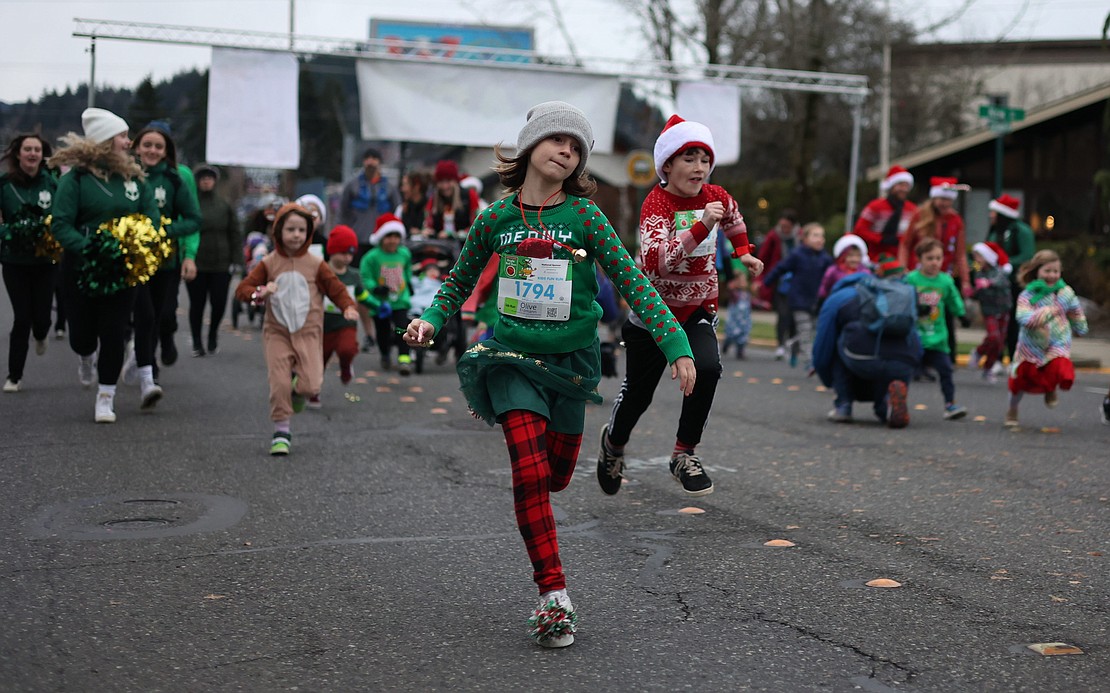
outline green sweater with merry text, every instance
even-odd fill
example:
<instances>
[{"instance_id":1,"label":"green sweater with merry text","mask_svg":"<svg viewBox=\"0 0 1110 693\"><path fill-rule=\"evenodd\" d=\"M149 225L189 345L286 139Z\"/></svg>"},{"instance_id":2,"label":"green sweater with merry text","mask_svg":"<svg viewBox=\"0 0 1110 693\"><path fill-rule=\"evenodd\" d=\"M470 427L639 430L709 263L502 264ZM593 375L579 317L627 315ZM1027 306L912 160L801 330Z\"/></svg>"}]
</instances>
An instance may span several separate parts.
<instances>
[{"instance_id":1,"label":"green sweater with merry text","mask_svg":"<svg viewBox=\"0 0 1110 693\"><path fill-rule=\"evenodd\" d=\"M642 319L669 362L692 354L686 335L650 282L637 267L606 218L590 199L571 196L560 204L542 209L542 227L535 211L521 210L516 193L489 206L477 216L469 231L458 261L422 318L433 325L438 332L469 295L491 255L496 252L503 257L515 255L518 244L525 239L550 236L573 249L584 249L587 254L587 261L571 264L571 288L570 319L565 321L534 320L501 314L497 320L494 337L500 342L523 353L540 354L568 353L588 347L597 339L597 324L603 311L596 299L598 288L593 262L598 262L636 314ZM571 250L556 245L552 254L555 259L571 259Z\"/></svg>"}]
</instances>

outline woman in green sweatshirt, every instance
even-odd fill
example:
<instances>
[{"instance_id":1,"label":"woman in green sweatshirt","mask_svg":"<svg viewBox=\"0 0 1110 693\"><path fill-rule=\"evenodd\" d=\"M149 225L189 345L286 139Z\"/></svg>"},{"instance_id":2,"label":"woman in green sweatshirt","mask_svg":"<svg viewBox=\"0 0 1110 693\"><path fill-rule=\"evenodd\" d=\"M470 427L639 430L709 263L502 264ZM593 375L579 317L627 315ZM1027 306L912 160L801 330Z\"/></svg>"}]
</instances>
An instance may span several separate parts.
<instances>
[{"instance_id":1,"label":"woman in green sweatshirt","mask_svg":"<svg viewBox=\"0 0 1110 693\"><path fill-rule=\"evenodd\" d=\"M169 221L163 229L174 244L175 252L159 268L147 283L137 288L134 313L135 359L141 392L141 409L151 409L164 394L158 381L155 355L165 314L176 306L175 299L181 278L191 281L196 275L195 257L199 243L199 230L202 220L196 194L180 175L174 141L164 129L149 125L137 134L131 146L146 174L146 183L153 195L161 217ZM163 342L162 359L164 364L169 365L176 361L176 351L170 338L168 347ZM125 374L125 384L131 383Z\"/></svg>"},{"instance_id":2,"label":"woman in green sweatshirt","mask_svg":"<svg viewBox=\"0 0 1110 693\"><path fill-rule=\"evenodd\" d=\"M53 173L44 166L44 159L52 154L50 145L38 135L25 134L15 137L0 159L7 164L7 171L0 174L0 262L3 266L3 279L11 303L14 318L9 344L8 373L2 392L13 393L21 390L30 337L34 336L36 353L41 356L46 350L46 340L51 324L51 309L56 273L56 259L42 254L42 240L48 229L46 221L51 212L57 181Z\"/></svg>"},{"instance_id":3,"label":"woman in green sweatshirt","mask_svg":"<svg viewBox=\"0 0 1110 693\"><path fill-rule=\"evenodd\" d=\"M96 378L99 384L95 409L95 422L110 423L115 422L114 401L116 385L123 362L126 335L135 297L135 287L125 287L105 295L93 295L79 287L79 277L90 272L84 253L90 242L89 238L100 224L135 213L147 216L159 227L159 210L140 166L129 154L128 124L117 115L103 109L89 108L81 114L85 137L70 133L62 139L66 146L50 159L51 166L67 166L71 169L60 178L54 198L51 232L65 250L62 263L63 281L68 310L70 346L81 357L78 372L82 385L89 388Z\"/></svg>"}]
</instances>

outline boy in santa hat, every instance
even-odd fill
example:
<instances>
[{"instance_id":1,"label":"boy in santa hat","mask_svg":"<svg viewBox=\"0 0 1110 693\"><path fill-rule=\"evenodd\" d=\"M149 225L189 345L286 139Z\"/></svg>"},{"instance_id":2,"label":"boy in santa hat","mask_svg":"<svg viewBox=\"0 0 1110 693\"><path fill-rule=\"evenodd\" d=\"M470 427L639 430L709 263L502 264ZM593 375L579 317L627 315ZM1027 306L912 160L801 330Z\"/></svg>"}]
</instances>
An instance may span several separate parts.
<instances>
[{"instance_id":1,"label":"boy in santa hat","mask_svg":"<svg viewBox=\"0 0 1110 693\"><path fill-rule=\"evenodd\" d=\"M394 328L404 329L409 323L408 313L411 307L412 272L412 254L403 244L406 234L405 226L395 215L387 213L379 216L376 221L376 229L370 238L373 248L362 257L359 268L363 284L370 292L370 312L373 316L382 369L387 370L392 368L391 356L392 346L396 343L398 354L398 371L402 376L411 374L412 368L408 345L394 334Z\"/></svg>"},{"instance_id":2,"label":"boy in santa hat","mask_svg":"<svg viewBox=\"0 0 1110 693\"><path fill-rule=\"evenodd\" d=\"M638 266L656 290L636 301L662 303L655 308L659 315L672 312L686 334L692 348L697 375L692 393L683 399L676 440L668 468L688 495L698 496L712 493L713 484L694 452L707 422L721 370L717 333L718 279L716 268L717 233L723 233L735 249L734 253L755 277L762 273L763 263L752 255L745 224L734 199L722 187L706 183L715 163L713 136L707 126L675 116L670 117L654 146L655 168L661 182L649 192L641 209ZM621 331L626 347L626 375L607 424L602 429L597 474L602 491L612 496L620 490L624 467L624 449L638 420L650 404L667 361L642 319L633 313Z\"/></svg>"},{"instance_id":3,"label":"boy in santa hat","mask_svg":"<svg viewBox=\"0 0 1110 693\"><path fill-rule=\"evenodd\" d=\"M999 361L1005 344L1011 310L1014 305L1010 277L1012 269L1007 253L996 242L975 243L972 250L975 267L973 274L974 297L979 303L986 331L983 341L969 354L968 368L978 368L982 357L982 378L992 384L997 383L997 376L993 370L994 365Z\"/></svg>"},{"instance_id":4,"label":"boy in santa hat","mask_svg":"<svg viewBox=\"0 0 1110 693\"><path fill-rule=\"evenodd\" d=\"M877 261L880 255L897 256L900 237L904 235L917 209L916 205L907 199L908 195L914 184L914 177L902 166L892 166L880 185L880 190L885 196L872 200L863 208L853 230L854 234L864 240L867 245L867 254L872 262Z\"/></svg>"}]
</instances>

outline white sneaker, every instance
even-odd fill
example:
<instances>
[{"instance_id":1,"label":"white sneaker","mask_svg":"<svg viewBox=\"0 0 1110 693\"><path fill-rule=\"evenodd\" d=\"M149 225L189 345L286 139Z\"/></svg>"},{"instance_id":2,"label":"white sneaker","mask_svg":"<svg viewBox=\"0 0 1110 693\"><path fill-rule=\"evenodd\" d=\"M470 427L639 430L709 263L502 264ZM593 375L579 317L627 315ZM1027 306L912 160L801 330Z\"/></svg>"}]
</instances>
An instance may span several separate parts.
<instances>
[{"instance_id":1,"label":"white sneaker","mask_svg":"<svg viewBox=\"0 0 1110 693\"><path fill-rule=\"evenodd\" d=\"M151 380L142 384L141 393L141 410L146 411L152 410L164 394L162 388Z\"/></svg>"},{"instance_id":2,"label":"white sneaker","mask_svg":"<svg viewBox=\"0 0 1110 693\"><path fill-rule=\"evenodd\" d=\"M13 381L7 378L3 386L3 392L8 393L15 393L21 391L21 385L19 381Z\"/></svg>"},{"instance_id":3,"label":"white sneaker","mask_svg":"<svg viewBox=\"0 0 1110 693\"><path fill-rule=\"evenodd\" d=\"M549 648L559 648L571 645L574 641L574 634L577 629L577 615L565 589L549 591L541 595L539 604L528 621L530 628L529 635L541 646Z\"/></svg>"},{"instance_id":4,"label":"white sneaker","mask_svg":"<svg viewBox=\"0 0 1110 693\"><path fill-rule=\"evenodd\" d=\"M968 355L968 360L967 365L968 369L973 370L979 368L980 356L979 352L974 348Z\"/></svg>"},{"instance_id":5,"label":"white sneaker","mask_svg":"<svg viewBox=\"0 0 1110 693\"><path fill-rule=\"evenodd\" d=\"M126 351L125 360L120 375L120 382L126 385L135 385L138 381L138 369L134 346L134 341L128 343Z\"/></svg>"},{"instance_id":6,"label":"white sneaker","mask_svg":"<svg viewBox=\"0 0 1110 693\"><path fill-rule=\"evenodd\" d=\"M990 372L997 377L1007 376L1007 368L1003 365L1001 361L996 361Z\"/></svg>"},{"instance_id":7,"label":"white sneaker","mask_svg":"<svg viewBox=\"0 0 1110 693\"><path fill-rule=\"evenodd\" d=\"M95 423L113 423L117 420L113 408L114 396L107 393L99 393L97 397L95 408Z\"/></svg>"},{"instance_id":8,"label":"white sneaker","mask_svg":"<svg viewBox=\"0 0 1110 693\"><path fill-rule=\"evenodd\" d=\"M786 356L786 350L785 346L779 346L776 350L774 356L775 360L783 360Z\"/></svg>"},{"instance_id":9,"label":"white sneaker","mask_svg":"<svg viewBox=\"0 0 1110 693\"><path fill-rule=\"evenodd\" d=\"M40 340L35 340L35 351L36 355L41 356L45 354L47 350L47 343L45 339Z\"/></svg>"},{"instance_id":10,"label":"white sneaker","mask_svg":"<svg viewBox=\"0 0 1110 693\"><path fill-rule=\"evenodd\" d=\"M83 356L79 357L79 363L78 374L80 383L83 387L88 388L92 386L96 379L96 359L95 354L88 356Z\"/></svg>"}]
</instances>

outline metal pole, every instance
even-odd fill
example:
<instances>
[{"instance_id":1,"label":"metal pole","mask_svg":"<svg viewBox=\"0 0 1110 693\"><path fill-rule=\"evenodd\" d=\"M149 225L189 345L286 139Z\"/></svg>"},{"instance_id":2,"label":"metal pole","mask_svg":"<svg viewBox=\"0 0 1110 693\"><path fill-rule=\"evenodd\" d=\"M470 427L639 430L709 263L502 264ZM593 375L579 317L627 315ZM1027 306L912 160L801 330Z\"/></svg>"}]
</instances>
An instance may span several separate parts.
<instances>
[{"instance_id":1,"label":"metal pole","mask_svg":"<svg viewBox=\"0 0 1110 693\"><path fill-rule=\"evenodd\" d=\"M885 21L887 28L884 39L882 61L881 91L880 150L880 168L885 173L890 168L890 148L891 86L892 52L889 27L890 21L890 2L887 0Z\"/></svg>"},{"instance_id":2,"label":"metal pole","mask_svg":"<svg viewBox=\"0 0 1110 693\"><path fill-rule=\"evenodd\" d=\"M295 0L289 0L289 50L292 51L294 47L294 32L295 10Z\"/></svg>"},{"instance_id":3,"label":"metal pole","mask_svg":"<svg viewBox=\"0 0 1110 693\"><path fill-rule=\"evenodd\" d=\"M90 75L88 89L87 107L92 108L95 104L95 79L96 57L96 36L90 38L90 46L89 50L90 56Z\"/></svg>"},{"instance_id":4,"label":"metal pole","mask_svg":"<svg viewBox=\"0 0 1110 693\"><path fill-rule=\"evenodd\" d=\"M1003 178L1004 135L1004 133L998 133L995 142L995 160L994 183L994 197L996 198L1002 194Z\"/></svg>"},{"instance_id":5,"label":"metal pole","mask_svg":"<svg viewBox=\"0 0 1110 693\"><path fill-rule=\"evenodd\" d=\"M852 111L853 121L851 155L845 217L845 232L853 228L854 217L856 210L856 193L860 152L862 109L862 98L855 98Z\"/></svg>"}]
</instances>

